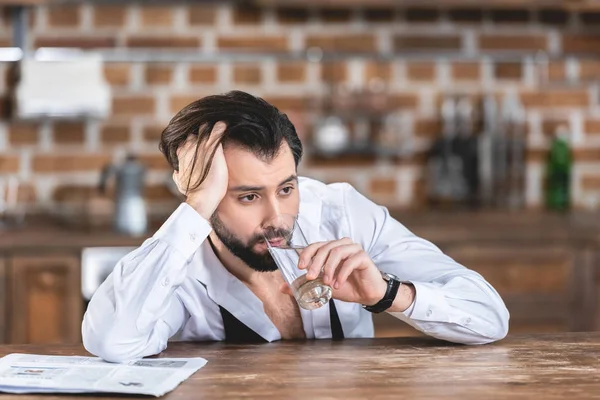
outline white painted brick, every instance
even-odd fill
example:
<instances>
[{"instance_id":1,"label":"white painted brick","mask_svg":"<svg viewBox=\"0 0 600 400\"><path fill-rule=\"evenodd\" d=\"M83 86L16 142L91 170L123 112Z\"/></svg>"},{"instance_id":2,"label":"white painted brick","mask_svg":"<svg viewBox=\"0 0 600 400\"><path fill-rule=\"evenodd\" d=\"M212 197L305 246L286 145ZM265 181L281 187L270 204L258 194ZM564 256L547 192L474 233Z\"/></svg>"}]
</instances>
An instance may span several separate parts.
<instances>
[{"instance_id":1,"label":"white painted brick","mask_svg":"<svg viewBox=\"0 0 600 400\"><path fill-rule=\"evenodd\" d=\"M190 85L189 80L189 75L190 65L186 63L179 63L174 66L173 81L173 88L180 91L185 89Z\"/></svg>"},{"instance_id":2,"label":"white painted brick","mask_svg":"<svg viewBox=\"0 0 600 400\"><path fill-rule=\"evenodd\" d=\"M135 151L141 151L144 145L143 130L145 125L143 119L138 118L134 118L131 122L130 126L131 148ZM164 102L163 97L167 97L167 114L168 112L168 97L164 93L159 96L160 100L158 100L162 103ZM159 105L164 109L164 104Z\"/></svg>"},{"instance_id":3,"label":"white painted brick","mask_svg":"<svg viewBox=\"0 0 600 400\"><path fill-rule=\"evenodd\" d=\"M581 185L582 179L582 172L577 163L572 166L570 186L571 195L571 199L583 199L583 189ZM577 201L577 203L582 203L582 201Z\"/></svg>"},{"instance_id":4,"label":"white painted brick","mask_svg":"<svg viewBox=\"0 0 600 400\"><path fill-rule=\"evenodd\" d=\"M493 63L489 57L482 57L480 66L481 70L481 81L484 91L492 90L495 86L494 70Z\"/></svg>"},{"instance_id":5,"label":"white painted brick","mask_svg":"<svg viewBox=\"0 0 600 400\"><path fill-rule=\"evenodd\" d=\"M263 17L263 30L266 32L277 32L279 27L277 23L277 19L274 11L273 8L268 8L264 10Z\"/></svg>"},{"instance_id":6,"label":"white painted brick","mask_svg":"<svg viewBox=\"0 0 600 400\"><path fill-rule=\"evenodd\" d=\"M600 105L600 84L596 82L592 83L594 84L589 84L588 87L589 94L592 107L596 107Z\"/></svg>"},{"instance_id":7,"label":"white painted brick","mask_svg":"<svg viewBox=\"0 0 600 400\"><path fill-rule=\"evenodd\" d=\"M131 64L130 71L130 88L137 91L146 86L146 77L145 73L147 64L141 63L135 63Z\"/></svg>"},{"instance_id":8,"label":"white painted brick","mask_svg":"<svg viewBox=\"0 0 600 400\"><path fill-rule=\"evenodd\" d=\"M80 26L83 31L88 32L92 32L94 28L93 23L93 15L94 11L92 5L88 3L81 4L81 24Z\"/></svg>"},{"instance_id":9,"label":"white painted brick","mask_svg":"<svg viewBox=\"0 0 600 400\"><path fill-rule=\"evenodd\" d=\"M574 110L570 112L569 117L570 141L573 146L578 147L583 144L585 139L584 134L584 117L580 111Z\"/></svg>"},{"instance_id":10,"label":"white painted brick","mask_svg":"<svg viewBox=\"0 0 600 400\"><path fill-rule=\"evenodd\" d=\"M85 143L84 147L86 151L93 151L100 147L100 123L97 121L89 121L85 126Z\"/></svg>"},{"instance_id":11,"label":"white painted brick","mask_svg":"<svg viewBox=\"0 0 600 400\"><path fill-rule=\"evenodd\" d=\"M545 84L547 80L544 75L547 70L547 65L542 65L538 64L535 60L528 56L524 61L522 67L523 77L523 81L524 85L531 88L536 87L540 84Z\"/></svg>"},{"instance_id":12,"label":"white painted brick","mask_svg":"<svg viewBox=\"0 0 600 400\"><path fill-rule=\"evenodd\" d=\"M43 176L34 178L34 184L36 192L37 200L39 204L42 208L47 207L52 201L52 194L56 185L56 177L49 175L45 175Z\"/></svg>"},{"instance_id":13,"label":"white painted brick","mask_svg":"<svg viewBox=\"0 0 600 400\"><path fill-rule=\"evenodd\" d=\"M435 89L431 89L427 88L422 90L420 94L420 100L418 110L425 115L434 115L438 112L435 102L437 92Z\"/></svg>"},{"instance_id":14,"label":"white painted brick","mask_svg":"<svg viewBox=\"0 0 600 400\"><path fill-rule=\"evenodd\" d=\"M226 4L219 4L216 14L216 26L218 30L227 32L228 30L229 32L232 25L232 17L231 8Z\"/></svg>"},{"instance_id":15,"label":"white painted brick","mask_svg":"<svg viewBox=\"0 0 600 400\"><path fill-rule=\"evenodd\" d=\"M375 31L376 49L382 54L392 54L394 51L393 41L388 29L379 28Z\"/></svg>"},{"instance_id":16,"label":"white painted brick","mask_svg":"<svg viewBox=\"0 0 600 400\"><path fill-rule=\"evenodd\" d=\"M321 65L318 63L312 62L307 64L306 77L306 83L308 87L313 89L317 88L321 85L321 81L320 77Z\"/></svg>"},{"instance_id":17,"label":"white painted brick","mask_svg":"<svg viewBox=\"0 0 600 400\"><path fill-rule=\"evenodd\" d=\"M295 28L288 32L288 42L291 52L300 52L304 50L305 44L305 38L302 29Z\"/></svg>"},{"instance_id":18,"label":"white painted brick","mask_svg":"<svg viewBox=\"0 0 600 400\"><path fill-rule=\"evenodd\" d=\"M170 93L168 88L156 88L154 94L156 105L156 114L155 114L158 119L165 119L169 118L171 114L170 105ZM140 140L141 142L141 135Z\"/></svg>"},{"instance_id":19,"label":"white painted brick","mask_svg":"<svg viewBox=\"0 0 600 400\"><path fill-rule=\"evenodd\" d=\"M21 149L19 153L20 153L20 163L19 178L25 181L31 180L32 175L32 149Z\"/></svg>"},{"instance_id":20,"label":"white painted brick","mask_svg":"<svg viewBox=\"0 0 600 400\"><path fill-rule=\"evenodd\" d=\"M5 152L9 146L8 139L7 125L4 123L0 123L0 152Z\"/></svg>"},{"instance_id":21,"label":"white painted brick","mask_svg":"<svg viewBox=\"0 0 600 400\"><path fill-rule=\"evenodd\" d=\"M451 67L450 62L446 59L440 59L436 66L436 80L438 84L441 89L448 89L452 84L451 71Z\"/></svg>"},{"instance_id":22,"label":"white painted brick","mask_svg":"<svg viewBox=\"0 0 600 400\"><path fill-rule=\"evenodd\" d=\"M132 4L130 4L126 7L125 11L124 28L124 32L133 32L139 29L139 15L138 8Z\"/></svg>"},{"instance_id":23,"label":"white painted brick","mask_svg":"<svg viewBox=\"0 0 600 400\"><path fill-rule=\"evenodd\" d=\"M174 31L180 33L186 33L190 28L188 22L189 22L188 13L188 8L184 5L178 5L174 6L173 15Z\"/></svg>"},{"instance_id":24,"label":"white painted brick","mask_svg":"<svg viewBox=\"0 0 600 400\"><path fill-rule=\"evenodd\" d=\"M543 180L542 182L543 172L543 165L538 163L531 163L527 165L525 177L525 199L526 205L531 206L537 206L541 204L543 197L542 188Z\"/></svg>"},{"instance_id":25,"label":"white painted brick","mask_svg":"<svg viewBox=\"0 0 600 400\"><path fill-rule=\"evenodd\" d=\"M566 80L570 83L574 83L579 81L580 73L580 68L579 61L572 57L568 57L565 62L565 70Z\"/></svg>"},{"instance_id":26,"label":"white painted brick","mask_svg":"<svg viewBox=\"0 0 600 400\"><path fill-rule=\"evenodd\" d=\"M476 32L472 29L465 29L462 34L463 50L465 54L469 56L473 56L477 54L478 50L478 45L477 36Z\"/></svg>"},{"instance_id":27,"label":"white painted brick","mask_svg":"<svg viewBox=\"0 0 600 400\"><path fill-rule=\"evenodd\" d=\"M270 91L275 93L279 87L277 81L277 60L269 59L262 62L260 67L263 81L263 86L266 91Z\"/></svg>"},{"instance_id":28,"label":"white painted brick","mask_svg":"<svg viewBox=\"0 0 600 400\"><path fill-rule=\"evenodd\" d=\"M364 80L364 62L361 60L353 59L348 62L348 83L353 87L361 87L367 83Z\"/></svg>"},{"instance_id":29,"label":"white painted brick","mask_svg":"<svg viewBox=\"0 0 600 400\"><path fill-rule=\"evenodd\" d=\"M414 184L414 178L411 171L405 168L400 168L396 173L397 178L396 193L396 197L399 205L406 206L410 204L414 196L413 190Z\"/></svg>"},{"instance_id":30,"label":"white painted brick","mask_svg":"<svg viewBox=\"0 0 600 400\"><path fill-rule=\"evenodd\" d=\"M207 30L202 33L202 48L203 52L208 54L212 54L217 52L217 38L216 34L214 30Z\"/></svg>"},{"instance_id":31,"label":"white painted brick","mask_svg":"<svg viewBox=\"0 0 600 400\"><path fill-rule=\"evenodd\" d=\"M126 16L126 22L125 26L127 31L132 32L136 32L141 29L141 25L140 5L134 3L129 6L128 14Z\"/></svg>"},{"instance_id":32,"label":"white painted brick","mask_svg":"<svg viewBox=\"0 0 600 400\"><path fill-rule=\"evenodd\" d=\"M45 32L48 28L48 6L39 6L29 10L36 13L36 24L34 32ZM30 41L33 39L31 34L30 37ZM34 43L30 42L30 46Z\"/></svg>"},{"instance_id":33,"label":"white painted brick","mask_svg":"<svg viewBox=\"0 0 600 400\"><path fill-rule=\"evenodd\" d=\"M548 50L549 54L553 55L557 55L561 54L562 50L562 37L560 32L556 30L553 30L548 32Z\"/></svg>"},{"instance_id":34,"label":"white painted brick","mask_svg":"<svg viewBox=\"0 0 600 400\"><path fill-rule=\"evenodd\" d=\"M527 147L539 147L545 143L544 136L542 130L542 119L538 110L532 110L527 113L526 122L528 127L529 133L527 136Z\"/></svg>"},{"instance_id":35,"label":"white painted brick","mask_svg":"<svg viewBox=\"0 0 600 400\"><path fill-rule=\"evenodd\" d=\"M53 145L53 136L52 125L50 121L43 121L39 128L39 142L40 150L44 151L48 151L52 149Z\"/></svg>"}]
</instances>

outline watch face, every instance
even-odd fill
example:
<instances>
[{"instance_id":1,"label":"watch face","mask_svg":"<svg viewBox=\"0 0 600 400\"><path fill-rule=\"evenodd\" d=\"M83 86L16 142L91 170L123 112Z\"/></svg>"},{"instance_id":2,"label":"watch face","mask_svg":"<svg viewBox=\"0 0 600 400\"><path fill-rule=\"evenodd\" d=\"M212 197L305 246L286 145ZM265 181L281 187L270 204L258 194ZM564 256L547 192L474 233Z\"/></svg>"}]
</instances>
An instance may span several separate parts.
<instances>
[{"instance_id":1,"label":"watch face","mask_svg":"<svg viewBox=\"0 0 600 400\"><path fill-rule=\"evenodd\" d=\"M399 280L399 278L392 274L384 272L382 272L382 275L383 279L387 281L392 280Z\"/></svg>"}]
</instances>

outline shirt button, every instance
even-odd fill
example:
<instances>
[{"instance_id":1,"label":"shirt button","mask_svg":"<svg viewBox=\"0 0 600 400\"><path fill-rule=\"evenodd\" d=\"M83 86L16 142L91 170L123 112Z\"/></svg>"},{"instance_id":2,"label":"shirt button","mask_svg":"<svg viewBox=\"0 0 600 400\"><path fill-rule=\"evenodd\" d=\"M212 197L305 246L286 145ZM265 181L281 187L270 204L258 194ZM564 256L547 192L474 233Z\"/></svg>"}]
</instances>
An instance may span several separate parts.
<instances>
[{"instance_id":1,"label":"shirt button","mask_svg":"<svg viewBox=\"0 0 600 400\"><path fill-rule=\"evenodd\" d=\"M471 318L470 317L466 319L465 322L467 324L471 323Z\"/></svg>"},{"instance_id":2,"label":"shirt button","mask_svg":"<svg viewBox=\"0 0 600 400\"><path fill-rule=\"evenodd\" d=\"M196 234L195 233L191 233L190 232L189 237L192 242L195 242L196 238Z\"/></svg>"},{"instance_id":3,"label":"shirt button","mask_svg":"<svg viewBox=\"0 0 600 400\"><path fill-rule=\"evenodd\" d=\"M433 310L429 309L426 314L427 317L430 317L432 315L432 311Z\"/></svg>"},{"instance_id":4,"label":"shirt button","mask_svg":"<svg viewBox=\"0 0 600 400\"><path fill-rule=\"evenodd\" d=\"M162 286L164 287L168 286L170 282L168 278L165 278L161 283Z\"/></svg>"}]
</instances>

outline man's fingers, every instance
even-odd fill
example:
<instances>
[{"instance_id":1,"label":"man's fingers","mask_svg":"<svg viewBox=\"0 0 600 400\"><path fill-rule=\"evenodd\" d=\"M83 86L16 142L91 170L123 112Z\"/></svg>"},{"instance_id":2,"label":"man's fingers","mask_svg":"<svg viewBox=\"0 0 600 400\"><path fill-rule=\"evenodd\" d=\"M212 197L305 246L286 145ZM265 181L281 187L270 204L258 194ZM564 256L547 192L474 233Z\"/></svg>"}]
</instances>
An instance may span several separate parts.
<instances>
[{"instance_id":1,"label":"man's fingers","mask_svg":"<svg viewBox=\"0 0 600 400\"><path fill-rule=\"evenodd\" d=\"M219 121L214 125L212 130L208 138L203 142L198 150L199 154L198 158L202 160L202 165L207 166L209 156L217 149L217 145L220 144L221 139L224 133L226 128L226 123Z\"/></svg>"},{"instance_id":2,"label":"man's fingers","mask_svg":"<svg viewBox=\"0 0 600 400\"><path fill-rule=\"evenodd\" d=\"M224 122L220 121L214 125L207 142L208 148L213 147L214 144L220 140L223 134L226 129L226 125Z\"/></svg>"},{"instance_id":3,"label":"man's fingers","mask_svg":"<svg viewBox=\"0 0 600 400\"><path fill-rule=\"evenodd\" d=\"M218 147L226 128L226 124L219 120L214 126L208 138L201 143L198 143L199 135L189 135L184 144L180 146L177 151L179 176L178 178L180 191L186 195L189 184L194 185L202 172L207 168L210 155L219 151L223 147Z\"/></svg>"},{"instance_id":4,"label":"man's fingers","mask_svg":"<svg viewBox=\"0 0 600 400\"><path fill-rule=\"evenodd\" d=\"M349 244L347 245L342 245L332 248L329 252L329 254L324 264L323 271L323 282L328 285L332 283L336 270L342 262L349 257L361 251L362 249L360 245L356 244Z\"/></svg>"},{"instance_id":5,"label":"man's fingers","mask_svg":"<svg viewBox=\"0 0 600 400\"><path fill-rule=\"evenodd\" d=\"M319 248L327 244L329 242L316 242L311 244L305 248L300 252L299 263L299 269L305 269L309 266L314 255Z\"/></svg>"},{"instance_id":6,"label":"man's fingers","mask_svg":"<svg viewBox=\"0 0 600 400\"><path fill-rule=\"evenodd\" d=\"M333 280L332 284L334 289L338 289L342 287L346 282L348 278L354 270L360 267L363 262L363 255L360 253L355 253L355 254L347 258L337 270L337 273Z\"/></svg>"},{"instance_id":7,"label":"man's fingers","mask_svg":"<svg viewBox=\"0 0 600 400\"><path fill-rule=\"evenodd\" d=\"M179 172L183 172L183 167L185 167L187 157L197 142L193 139L197 137L193 135L189 135L185 142L177 149L177 153Z\"/></svg>"},{"instance_id":8,"label":"man's fingers","mask_svg":"<svg viewBox=\"0 0 600 400\"><path fill-rule=\"evenodd\" d=\"M323 246L320 247L312 258L312 260L307 272L307 279L311 280L316 278L320 274L323 267L331 250L332 249L339 246L352 243L351 239L347 238L342 238L344 239L329 242Z\"/></svg>"}]
</instances>

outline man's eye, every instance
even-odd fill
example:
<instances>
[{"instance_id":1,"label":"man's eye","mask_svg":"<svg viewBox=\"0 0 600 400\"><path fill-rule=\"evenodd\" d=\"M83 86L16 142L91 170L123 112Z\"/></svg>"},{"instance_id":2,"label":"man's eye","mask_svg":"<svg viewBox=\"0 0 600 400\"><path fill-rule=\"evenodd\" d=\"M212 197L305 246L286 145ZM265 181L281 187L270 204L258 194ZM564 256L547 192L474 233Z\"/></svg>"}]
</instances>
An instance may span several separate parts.
<instances>
[{"instance_id":1,"label":"man's eye","mask_svg":"<svg viewBox=\"0 0 600 400\"><path fill-rule=\"evenodd\" d=\"M244 196L239 199L243 202L251 202L255 200L257 196L253 194L249 194L251 195Z\"/></svg>"},{"instance_id":2,"label":"man's eye","mask_svg":"<svg viewBox=\"0 0 600 400\"><path fill-rule=\"evenodd\" d=\"M286 187L281 190L281 192L286 195L287 195L291 193L293 189L293 187Z\"/></svg>"}]
</instances>

